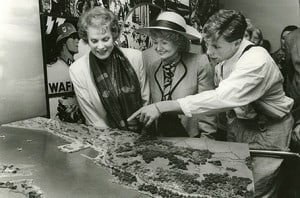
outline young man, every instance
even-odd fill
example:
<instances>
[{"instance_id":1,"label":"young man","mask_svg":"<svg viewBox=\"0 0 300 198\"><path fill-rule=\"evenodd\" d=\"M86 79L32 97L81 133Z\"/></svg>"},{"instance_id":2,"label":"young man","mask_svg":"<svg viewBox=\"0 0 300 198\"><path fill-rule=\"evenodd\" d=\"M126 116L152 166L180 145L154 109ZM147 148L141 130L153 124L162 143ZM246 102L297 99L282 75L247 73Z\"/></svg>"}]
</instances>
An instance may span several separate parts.
<instances>
[{"instance_id":1,"label":"young man","mask_svg":"<svg viewBox=\"0 0 300 198\"><path fill-rule=\"evenodd\" d=\"M291 134L293 122L290 112L293 104L293 100L285 96L282 85L283 79L277 66L269 54L264 48L257 46L252 46L253 44L243 38L247 24L244 16L239 12L232 10L220 10L208 20L203 29L204 35L204 39L207 45L207 53L212 60L219 63L216 67L216 80L218 87L214 90L206 91L177 100L159 102L142 108L128 118L130 120L136 118L143 122L147 125L159 117L162 113L171 112L183 113L187 116L216 112L226 111L228 119L227 140L234 142L241 142L248 143L251 149L288 150ZM276 197L276 191L280 180L276 178L283 159L256 157L254 159L254 168L253 172L255 185L255 197Z\"/></svg>"}]
</instances>

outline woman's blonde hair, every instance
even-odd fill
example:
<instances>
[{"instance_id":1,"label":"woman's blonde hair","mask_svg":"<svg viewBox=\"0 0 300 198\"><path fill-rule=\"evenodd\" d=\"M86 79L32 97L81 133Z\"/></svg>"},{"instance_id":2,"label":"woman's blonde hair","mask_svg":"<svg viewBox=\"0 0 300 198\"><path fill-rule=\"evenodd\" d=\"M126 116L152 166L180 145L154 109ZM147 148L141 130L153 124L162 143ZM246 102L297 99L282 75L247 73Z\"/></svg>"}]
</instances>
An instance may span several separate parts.
<instances>
[{"instance_id":1,"label":"woman's blonde hair","mask_svg":"<svg viewBox=\"0 0 300 198\"><path fill-rule=\"evenodd\" d=\"M87 31L88 27L90 27L103 28L108 27L112 35L114 41L118 39L120 35L121 30L121 26L119 26L117 17L109 10L105 8L97 6L89 10L81 15L79 19L78 26L78 33L80 38L87 43L88 41Z\"/></svg>"}]
</instances>

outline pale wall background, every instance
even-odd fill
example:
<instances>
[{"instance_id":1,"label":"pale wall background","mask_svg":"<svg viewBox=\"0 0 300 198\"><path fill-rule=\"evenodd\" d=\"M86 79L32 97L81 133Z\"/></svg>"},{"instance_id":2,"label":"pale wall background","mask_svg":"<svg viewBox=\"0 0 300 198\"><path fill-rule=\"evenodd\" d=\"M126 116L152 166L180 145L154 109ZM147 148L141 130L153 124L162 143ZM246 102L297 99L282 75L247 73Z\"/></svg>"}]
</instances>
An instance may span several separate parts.
<instances>
[{"instance_id":1,"label":"pale wall background","mask_svg":"<svg viewBox=\"0 0 300 198\"><path fill-rule=\"evenodd\" d=\"M0 0L0 11L1 15L0 20L0 124L32 117L46 115L46 105L42 51L40 24L39 13L38 0L16 0L10 1L4 0Z\"/></svg>"},{"instance_id":2,"label":"pale wall background","mask_svg":"<svg viewBox=\"0 0 300 198\"><path fill-rule=\"evenodd\" d=\"M280 36L282 29L286 26L290 24L300 26L299 11L299 0L220 0L221 7L228 9L233 9L241 11L245 16L251 19L252 23L262 29L263 33L265 39L268 39L271 43L271 51L274 51L279 48L280 44Z\"/></svg>"}]
</instances>

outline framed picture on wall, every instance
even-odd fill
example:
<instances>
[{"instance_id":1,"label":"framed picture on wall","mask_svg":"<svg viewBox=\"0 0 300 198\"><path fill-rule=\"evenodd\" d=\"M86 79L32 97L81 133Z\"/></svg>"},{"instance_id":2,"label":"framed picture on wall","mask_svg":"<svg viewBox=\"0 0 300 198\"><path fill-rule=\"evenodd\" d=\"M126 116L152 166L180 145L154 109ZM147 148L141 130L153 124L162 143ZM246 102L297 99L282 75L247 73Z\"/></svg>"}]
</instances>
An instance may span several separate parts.
<instances>
[{"instance_id":1,"label":"framed picture on wall","mask_svg":"<svg viewBox=\"0 0 300 198\"><path fill-rule=\"evenodd\" d=\"M59 17L43 14L40 16L41 20L42 42L43 48L43 54L46 84L46 96L48 108L48 117L70 122L83 123L84 119L81 113L77 103L73 87L73 85L69 76L69 66L75 61L74 57L78 52L79 37L76 29L78 18L74 17Z\"/></svg>"}]
</instances>

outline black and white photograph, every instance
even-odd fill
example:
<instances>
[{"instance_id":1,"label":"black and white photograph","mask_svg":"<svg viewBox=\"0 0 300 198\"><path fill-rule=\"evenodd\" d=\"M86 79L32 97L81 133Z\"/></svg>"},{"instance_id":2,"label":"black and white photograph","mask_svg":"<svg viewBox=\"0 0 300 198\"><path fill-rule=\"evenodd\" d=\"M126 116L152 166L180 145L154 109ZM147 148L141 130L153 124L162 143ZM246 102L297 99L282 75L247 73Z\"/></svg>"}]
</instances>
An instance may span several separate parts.
<instances>
[{"instance_id":1,"label":"black and white photograph","mask_svg":"<svg viewBox=\"0 0 300 198\"><path fill-rule=\"evenodd\" d=\"M1 3L0 34L0 198L201 198L300 198L300 90L300 0L82 0L16 0Z\"/></svg>"}]
</instances>

